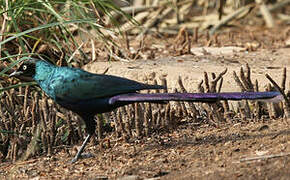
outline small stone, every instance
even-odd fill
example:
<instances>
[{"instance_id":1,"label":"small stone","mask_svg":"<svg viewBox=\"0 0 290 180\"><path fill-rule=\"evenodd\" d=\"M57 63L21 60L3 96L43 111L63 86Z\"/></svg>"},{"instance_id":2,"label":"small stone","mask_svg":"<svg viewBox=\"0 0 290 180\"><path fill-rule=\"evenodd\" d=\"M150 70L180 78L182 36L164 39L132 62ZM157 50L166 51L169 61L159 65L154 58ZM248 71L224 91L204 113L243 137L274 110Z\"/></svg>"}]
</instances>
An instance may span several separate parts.
<instances>
[{"instance_id":1,"label":"small stone","mask_svg":"<svg viewBox=\"0 0 290 180\"><path fill-rule=\"evenodd\" d=\"M117 179L119 180L137 180L141 179L139 176L135 175L127 175L129 176L124 176Z\"/></svg>"},{"instance_id":2,"label":"small stone","mask_svg":"<svg viewBox=\"0 0 290 180\"><path fill-rule=\"evenodd\" d=\"M290 47L290 38L289 38L285 40L285 45L286 47Z\"/></svg>"},{"instance_id":3,"label":"small stone","mask_svg":"<svg viewBox=\"0 0 290 180\"><path fill-rule=\"evenodd\" d=\"M262 126L257 130L262 131L270 128L269 127L268 125L264 125Z\"/></svg>"},{"instance_id":4,"label":"small stone","mask_svg":"<svg viewBox=\"0 0 290 180\"><path fill-rule=\"evenodd\" d=\"M108 177L103 175L98 175L94 177L94 179L101 180L108 180Z\"/></svg>"}]
</instances>

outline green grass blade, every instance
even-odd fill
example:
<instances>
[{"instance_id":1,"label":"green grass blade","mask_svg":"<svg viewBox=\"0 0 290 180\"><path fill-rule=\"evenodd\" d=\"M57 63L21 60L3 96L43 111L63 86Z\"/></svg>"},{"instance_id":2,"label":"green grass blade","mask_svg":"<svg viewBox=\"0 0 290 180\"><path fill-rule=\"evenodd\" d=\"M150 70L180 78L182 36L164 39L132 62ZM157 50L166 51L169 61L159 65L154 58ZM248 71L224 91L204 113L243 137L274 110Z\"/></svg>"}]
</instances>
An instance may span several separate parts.
<instances>
[{"instance_id":1,"label":"green grass blade","mask_svg":"<svg viewBox=\"0 0 290 180\"><path fill-rule=\"evenodd\" d=\"M73 20L61 22L56 22L48 24L43 25L33 28L27 30L16 34L13 36L8 38L1 42L0 41L0 46L6 43L19 37L35 31L48 28L56 26L65 25L76 23L89 23L94 22L97 20L95 19L80 19L78 20Z\"/></svg>"},{"instance_id":2,"label":"green grass blade","mask_svg":"<svg viewBox=\"0 0 290 180\"><path fill-rule=\"evenodd\" d=\"M15 88L26 86L33 86L37 84L36 82L24 82L26 83L22 83L13 85L6 87L0 88L0 93L1 93L8 90Z\"/></svg>"}]
</instances>

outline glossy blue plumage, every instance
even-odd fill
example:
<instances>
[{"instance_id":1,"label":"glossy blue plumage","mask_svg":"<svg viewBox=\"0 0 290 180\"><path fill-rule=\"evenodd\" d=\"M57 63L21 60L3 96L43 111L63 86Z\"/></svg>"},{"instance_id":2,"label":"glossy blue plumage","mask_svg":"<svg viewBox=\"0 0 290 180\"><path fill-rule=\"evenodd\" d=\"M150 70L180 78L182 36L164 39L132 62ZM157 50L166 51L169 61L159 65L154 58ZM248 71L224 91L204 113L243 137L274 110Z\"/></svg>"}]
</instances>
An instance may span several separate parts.
<instances>
[{"instance_id":1,"label":"glossy blue plumage","mask_svg":"<svg viewBox=\"0 0 290 180\"><path fill-rule=\"evenodd\" d=\"M158 103L166 101L182 101L205 102L214 102L220 100L234 100L249 99L253 100L258 99L268 99L281 97L280 93L276 92L244 92L222 93L187 93L141 94L135 92L146 89L158 89L165 88L162 86L145 84L119 77L114 76L93 74L77 68L59 67L53 65L45 61L32 59L23 63L18 70L11 74L10 76L22 75L32 77L46 94L55 101L62 106L73 111L81 116L85 122L88 135L72 162L77 161L95 130L96 123L93 116L98 113L108 112L118 107L136 102L153 102Z\"/></svg>"},{"instance_id":2,"label":"glossy blue plumage","mask_svg":"<svg viewBox=\"0 0 290 180\"><path fill-rule=\"evenodd\" d=\"M44 92L58 103L66 108L74 111L78 113L93 113L93 114L105 112L115 108L115 106L108 103L108 98L119 94L130 93L145 89L160 89L164 87L157 85L149 85L126 79L114 76L106 75L93 74L80 69L73 68L67 67L58 67L51 64L45 61L36 61L35 72L36 72L33 78L39 85Z\"/></svg>"}]
</instances>

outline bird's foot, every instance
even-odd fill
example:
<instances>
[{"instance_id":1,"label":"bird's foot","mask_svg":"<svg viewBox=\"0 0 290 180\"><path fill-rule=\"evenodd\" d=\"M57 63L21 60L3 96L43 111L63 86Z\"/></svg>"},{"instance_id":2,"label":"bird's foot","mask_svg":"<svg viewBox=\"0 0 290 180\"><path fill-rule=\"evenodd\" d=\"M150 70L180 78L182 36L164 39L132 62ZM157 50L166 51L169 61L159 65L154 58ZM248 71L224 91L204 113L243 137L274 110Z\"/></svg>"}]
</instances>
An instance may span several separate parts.
<instances>
[{"instance_id":1,"label":"bird's foot","mask_svg":"<svg viewBox=\"0 0 290 180\"><path fill-rule=\"evenodd\" d=\"M80 158L84 159L82 158L90 158L95 156L91 153L84 153L78 156L75 156L70 162L70 163L74 163L77 162Z\"/></svg>"},{"instance_id":2,"label":"bird's foot","mask_svg":"<svg viewBox=\"0 0 290 180\"><path fill-rule=\"evenodd\" d=\"M91 153L83 153L81 156L81 158L91 158L95 156Z\"/></svg>"},{"instance_id":3,"label":"bird's foot","mask_svg":"<svg viewBox=\"0 0 290 180\"><path fill-rule=\"evenodd\" d=\"M76 162L79 158L75 158L77 157L74 158L70 161L68 162L72 164Z\"/></svg>"}]
</instances>

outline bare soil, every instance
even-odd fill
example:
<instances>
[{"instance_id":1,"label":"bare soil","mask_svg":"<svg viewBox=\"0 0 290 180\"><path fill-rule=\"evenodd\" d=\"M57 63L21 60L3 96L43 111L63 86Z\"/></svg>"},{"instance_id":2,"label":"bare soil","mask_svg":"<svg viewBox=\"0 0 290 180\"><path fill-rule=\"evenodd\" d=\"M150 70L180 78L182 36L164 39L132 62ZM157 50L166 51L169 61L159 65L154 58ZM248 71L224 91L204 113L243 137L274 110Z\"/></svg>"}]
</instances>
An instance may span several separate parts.
<instances>
[{"instance_id":1,"label":"bare soil","mask_svg":"<svg viewBox=\"0 0 290 180\"><path fill-rule=\"evenodd\" d=\"M1 172L2 178L11 178L15 179L22 178L51 179L96 179L99 177L105 177L114 178L132 175L137 175L139 179L158 177L162 179L289 179L290 175L290 140L289 121L278 119L277 120L263 121L247 123L227 124L222 124L218 127L213 127L206 125L201 126L191 123L185 123L172 132L158 132L155 136L145 139L133 141L132 143L124 143L121 139L117 140L111 141L111 147L101 148L97 145L90 144L85 151L93 153L94 157L81 160L74 164L69 164L68 161L72 158L76 151L69 147L59 147L56 152L52 157L37 157L28 161L13 163L1 163ZM250 158L257 158L255 161ZM107 146L106 141L103 146Z\"/></svg>"},{"instance_id":2,"label":"bare soil","mask_svg":"<svg viewBox=\"0 0 290 180\"><path fill-rule=\"evenodd\" d=\"M16 179L20 178L35 179L103 179L109 178L140 179L152 178L163 179L290 179L290 131L289 127L290 119L264 119L256 121L252 120L241 123L219 123L217 128L209 125L193 123L186 119L174 130L166 131L162 129L151 136L143 139L134 139L127 143L122 139L117 139L113 136L107 136L100 146L91 142L84 151L92 153L94 157L82 159L73 165L67 162L75 155L77 147L57 147L53 155L49 157L42 155L26 161L13 162L5 162L0 165L0 178ZM222 91L241 91L232 78L232 71L239 71L241 67L248 63L252 69L252 80L258 79L262 91L268 82L264 75L268 73L280 84L283 67L287 67L287 73L289 78L290 60L290 49L283 45L275 46L270 43L262 48L252 51L248 51L244 48L233 43L229 45L233 48L221 45L214 48L203 47L205 48L192 47L193 55L186 55L174 56L167 52L166 45L152 42L152 48L154 44L163 47L157 57L152 60L138 60L130 62L97 62L91 63L83 68L89 71L101 73L109 66L107 73L150 83L153 77L166 76L169 88L176 87L177 77L181 76L188 91L196 92L198 83L202 78L204 71L218 73L227 68L228 72L224 77L224 83Z\"/></svg>"}]
</instances>

